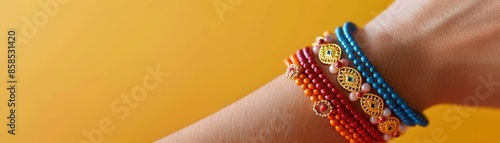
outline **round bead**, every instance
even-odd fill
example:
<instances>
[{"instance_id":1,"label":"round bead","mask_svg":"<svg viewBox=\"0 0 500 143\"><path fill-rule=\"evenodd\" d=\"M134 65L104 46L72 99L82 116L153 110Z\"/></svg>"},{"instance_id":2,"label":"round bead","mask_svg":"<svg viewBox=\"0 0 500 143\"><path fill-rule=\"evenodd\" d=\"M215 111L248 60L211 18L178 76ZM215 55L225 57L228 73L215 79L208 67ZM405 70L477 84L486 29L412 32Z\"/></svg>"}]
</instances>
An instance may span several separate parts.
<instances>
[{"instance_id":1,"label":"round bead","mask_svg":"<svg viewBox=\"0 0 500 143\"><path fill-rule=\"evenodd\" d=\"M378 90L380 88L380 84L376 83L372 83L372 88L375 88L373 89Z\"/></svg>"},{"instance_id":2,"label":"round bead","mask_svg":"<svg viewBox=\"0 0 500 143\"><path fill-rule=\"evenodd\" d=\"M361 91L365 93L366 93L370 92L371 88L371 86L367 83L363 83L361 86Z\"/></svg>"},{"instance_id":3,"label":"round bead","mask_svg":"<svg viewBox=\"0 0 500 143\"><path fill-rule=\"evenodd\" d=\"M317 102L318 100L317 96L310 96L311 103L312 102Z\"/></svg>"},{"instance_id":4,"label":"round bead","mask_svg":"<svg viewBox=\"0 0 500 143\"><path fill-rule=\"evenodd\" d=\"M358 96L358 98L364 97L362 96L365 95L361 92L356 92L356 96Z\"/></svg>"},{"instance_id":5,"label":"round bead","mask_svg":"<svg viewBox=\"0 0 500 143\"><path fill-rule=\"evenodd\" d=\"M396 103L398 104L402 104L405 103L403 99L402 98L398 98L400 99L397 99Z\"/></svg>"},{"instance_id":6,"label":"round bead","mask_svg":"<svg viewBox=\"0 0 500 143\"><path fill-rule=\"evenodd\" d=\"M378 78L377 81L378 83L383 85L385 83L384 79L380 78Z\"/></svg>"},{"instance_id":7,"label":"round bead","mask_svg":"<svg viewBox=\"0 0 500 143\"><path fill-rule=\"evenodd\" d=\"M381 123L386 121L386 119L382 117L380 118L379 119L380 124Z\"/></svg>"},{"instance_id":8,"label":"round bead","mask_svg":"<svg viewBox=\"0 0 500 143\"><path fill-rule=\"evenodd\" d=\"M372 77L368 77L366 80L366 82L372 84L370 83L374 83L374 79Z\"/></svg>"},{"instance_id":9,"label":"round bead","mask_svg":"<svg viewBox=\"0 0 500 143\"><path fill-rule=\"evenodd\" d=\"M326 76L325 75L321 73L322 74L318 74L318 77L321 79L326 79Z\"/></svg>"},{"instance_id":10,"label":"round bead","mask_svg":"<svg viewBox=\"0 0 500 143\"><path fill-rule=\"evenodd\" d=\"M307 68L304 72L308 75L314 72L313 71L313 70L308 68L308 70Z\"/></svg>"},{"instance_id":11,"label":"round bead","mask_svg":"<svg viewBox=\"0 0 500 143\"><path fill-rule=\"evenodd\" d=\"M338 99L343 99L345 97L343 93L337 93L336 96Z\"/></svg>"},{"instance_id":12,"label":"round bead","mask_svg":"<svg viewBox=\"0 0 500 143\"><path fill-rule=\"evenodd\" d=\"M349 65L349 61L346 59L342 58L340 61L343 66L348 66Z\"/></svg>"},{"instance_id":13,"label":"round bead","mask_svg":"<svg viewBox=\"0 0 500 143\"><path fill-rule=\"evenodd\" d=\"M302 79L306 78L306 75L305 74L301 74L300 73L299 78Z\"/></svg>"},{"instance_id":14,"label":"round bead","mask_svg":"<svg viewBox=\"0 0 500 143\"><path fill-rule=\"evenodd\" d=\"M366 71L363 71L361 72L363 77L368 77L369 75L370 74Z\"/></svg>"},{"instance_id":15,"label":"round bead","mask_svg":"<svg viewBox=\"0 0 500 143\"><path fill-rule=\"evenodd\" d=\"M386 104L389 105L389 106L394 104L395 103L391 100L386 100ZM385 94L384 93L384 95L385 95ZM385 99L385 98L384 97L384 99Z\"/></svg>"},{"instance_id":16,"label":"round bead","mask_svg":"<svg viewBox=\"0 0 500 143\"><path fill-rule=\"evenodd\" d=\"M322 95L318 95L318 100L324 100L324 96Z\"/></svg>"},{"instance_id":17,"label":"round bead","mask_svg":"<svg viewBox=\"0 0 500 143\"><path fill-rule=\"evenodd\" d=\"M341 102L337 99L333 99L332 102L333 105L339 105L340 103Z\"/></svg>"},{"instance_id":18,"label":"round bead","mask_svg":"<svg viewBox=\"0 0 500 143\"><path fill-rule=\"evenodd\" d=\"M356 66L360 64L360 60L359 59L355 59L354 61L353 59L353 64Z\"/></svg>"},{"instance_id":19,"label":"round bead","mask_svg":"<svg viewBox=\"0 0 500 143\"><path fill-rule=\"evenodd\" d=\"M386 88L386 89L389 93L389 88L388 90L389 86L387 83L383 83L382 87L385 88Z\"/></svg>"},{"instance_id":20,"label":"round bead","mask_svg":"<svg viewBox=\"0 0 500 143\"><path fill-rule=\"evenodd\" d=\"M312 81L308 78L304 78L303 81L304 84L308 84Z\"/></svg>"},{"instance_id":21,"label":"round bead","mask_svg":"<svg viewBox=\"0 0 500 143\"><path fill-rule=\"evenodd\" d=\"M331 113L326 117L330 120L334 120L335 118L333 111L332 113ZM334 111L336 110L331 110Z\"/></svg>"},{"instance_id":22,"label":"round bead","mask_svg":"<svg viewBox=\"0 0 500 143\"><path fill-rule=\"evenodd\" d=\"M341 103L344 105L346 105L350 103L349 100L345 99L341 99Z\"/></svg>"},{"instance_id":23,"label":"round bead","mask_svg":"<svg viewBox=\"0 0 500 143\"><path fill-rule=\"evenodd\" d=\"M373 72L373 77L379 79L377 78L381 78L381 76L379 72Z\"/></svg>"},{"instance_id":24,"label":"round bead","mask_svg":"<svg viewBox=\"0 0 500 143\"><path fill-rule=\"evenodd\" d=\"M314 63L310 65L310 68L313 69L318 66Z\"/></svg>"},{"instance_id":25,"label":"round bead","mask_svg":"<svg viewBox=\"0 0 500 143\"><path fill-rule=\"evenodd\" d=\"M352 91L349 95L349 99L352 101L356 101L360 98L353 92Z\"/></svg>"},{"instance_id":26,"label":"round bead","mask_svg":"<svg viewBox=\"0 0 500 143\"><path fill-rule=\"evenodd\" d=\"M337 74L338 72L338 67L337 69L334 65L330 65L329 68L329 72L333 74Z\"/></svg>"},{"instance_id":27,"label":"round bead","mask_svg":"<svg viewBox=\"0 0 500 143\"><path fill-rule=\"evenodd\" d=\"M384 108L383 111L383 116L386 117L390 117L392 112L391 111L389 108Z\"/></svg>"},{"instance_id":28,"label":"round bead","mask_svg":"<svg viewBox=\"0 0 500 143\"><path fill-rule=\"evenodd\" d=\"M314 89L313 91L313 95L319 95L320 93L321 92L317 89Z\"/></svg>"},{"instance_id":29,"label":"round bead","mask_svg":"<svg viewBox=\"0 0 500 143\"><path fill-rule=\"evenodd\" d=\"M364 71L364 69L363 65L358 65L357 68L358 71Z\"/></svg>"},{"instance_id":30,"label":"round bead","mask_svg":"<svg viewBox=\"0 0 500 143\"><path fill-rule=\"evenodd\" d=\"M322 73L322 69L319 67L315 67L314 70L315 73L318 74Z\"/></svg>"},{"instance_id":31,"label":"round bead","mask_svg":"<svg viewBox=\"0 0 500 143\"><path fill-rule=\"evenodd\" d=\"M311 90L315 89L315 85L311 83L308 84L308 89L312 89Z\"/></svg>"},{"instance_id":32,"label":"round bead","mask_svg":"<svg viewBox=\"0 0 500 143\"><path fill-rule=\"evenodd\" d=\"M333 88L332 86L332 90L331 90L333 94L335 94L339 93L339 89L337 88ZM333 86L333 83L332 84Z\"/></svg>"},{"instance_id":33,"label":"round bead","mask_svg":"<svg viewBox=\"0 0 500 143\"><path fill-rule=\"evenodd\" d=\"M313 95L313 91L310 89L306 89L305 91L304 89L304 94L307 96L312 96Z\"/></svg>"},{"instance_id":34,"label":"round bead","mask_svg":"<svg viewBox=\"0 0 500 143\"><path fill-rule=\"evenodd\" d=\"M323 113L324 111L325 113L327 109L327 105L323 104L319 104L319 110Z\"/></svg>"},{"instance_id":35,"label":"round bead","mask_svg":"<svg viewBox=\"0 0 500 143\"><path fill-rule=\"evenodd\" d=\"M385 93L385 89L383 88L379 88L378 90L377 88L377 93L381 95L383 95Z\"/></svg>"},{"instance_id":36,"label":"round bead","mask_svg":"<svg viewBox=\"0 0 500 143\"><path fill-rule=\"evenodd\" d=\"M322 81L318 78L314 78L312 81L312 83L317 84L321 82Z\"/></svg>"},{"instance_id":37,"label":"round bead","mask_svg":"<svg viewBox=\"0 0 500 143\"><path fill-rule=\"evenodd\" d=\"M330 125L334 126L338 126L339 124L340 123L336 120L330 120Z\"/></svg>"},{"instance_id":38,"label":"round bead","mask_svg":"<svg viewBox=\"0 0 500 143\"><path fill-rule=\"evenodd\" d=\"M360 119L362 119L362 116L359 114L357 114L354 116L356 120L359 120L364 121Z\"/></svg>"},{"instance_id":39,"label":"round bead","mask_svg":"<svg viewBox=\"0 0 500 143\"><path fill-rule=\"evenodd\" d=\"M333 83L332 83L328 83L327 86L328 88L332 88L333 91L334 85Z\"/></svg>"},{"instance_id":40,"label":"round bead","mask_svg":"<svg viewBox=\"0 0 500 143\"><path fill-rule=\"evenodd\" d=\"M392 139L392 135L386 134L384 134L383 137L384 141L388 141Z\"/></svg>"},{"instance_id":41,"label":"round bead","mask_svg":"<svg viewBox=\"0 0 500 143\"><path fill-rule=\"evenodd\" d=\"M391 98L395 99L399 98L399 95L396 93L392 93L391 96Z\"/></svg>"},{"instance_id":42,"label":"round bead","mask_svg":"<svg viewBox=\"0 0 500 143\"><path fill-rule=\"evenodd\" d=\"M308 89L307 84L302 84L301 87L302 90Z\"/></svg>"},{"instance_id":43,"label":"round bead","mask_svg":"<svg viewBox=\"0 0 500 143\"><path fill-rule=\"evenodd\" d=\"M370 123L374 124L378 124L379 120L377 117L370 116L372 117L369 118L370 122Z\"/></svg>"},{"instance_id":44,"label":"round bead","mask_svg":"<svg viewBox=\"0 0 500 143\"><path fill-rule=\"evenodd\" d=\"M304 84L303 83L302 79L298 78L296 78L295 81L296 84L300 86L300 85Z\"/></svg>"},{"instance_id":45,"label":"round bead","mask_svg":"<svg viewBox=\"0 0 500 143\"><path fill-rule=\"evenodd\" d=\"M333 95L331 94L327 94L329 95L325 95L324 98L329 101L332 100L333 100Z\"/></svg>"},{"instance_id":46,"label":"round bead","mask_svg":"<svg viewBox=\"0 0 500 143\"><path fill-rule=\"evenodd\" d=\"M368 62L368 58L365 56L361 56L360 58L362 63L363 61L364 63Z\"/></svg>"},{"instance_id":47,"label":"round bead","mask_svg":"<svg viewBox=\"0 0 500 143\"><path fill-rule=\"evenodd\" d=\"M320 90L320 92L323 96L324 95L328 94L328 90L325 88L324 88Z\"/></svg>"},{"instance_id":48,"label":"round bead","mask_svg":"<svg viewBox=\"0 0 500 143\"><path fill-rule=\"evenodd\" d=\"M318 44L324 44L325 42L325 40L323 39L319 39L318 42Z\"/></svg>"},{"instance_id":49,"label":"round bead","mask_svg":"<svg viewBox=\"0 0 500 143\"><path fill-rule=\"evenodd\" d=\"M339 61L338 60L335 64L336 69L337 68L341 68L342 67L342 63Z\"/></svg>"},{"instance_id":50,"label":"round bead","mask_svg":"<svg viewBox=\"0 0 500 143\"><path fill-rule=\"evenodd\" d=\"M336 131L340 132L344 130L344 127L342 125L338 125L336 126L335 127Z\"/></svg>"},{"instance_id":51,"label":"round bead","mask_svg":"<svg viewBox=\"0 0 500 143\"><path fill-rule=\"evenodd\" d=\"M326 78L321 80L324 82L322 83L327 84L332 83L327 79Z\"/></svg>"},{"instance_id":52,"label":"round bead","mask_svg":"<svg viewBox=\"0 0 500 143\"><path fill-rule=\"evenodd\" d=\"M355 56L353 54L349 54L348 57L348 59L353 60L355 59ZM347 48L346 51L347 53Z\"/></svg>"},{"instance_id":53,"label":"round bead","mask_svg":"<svg viewBox=\"0 0 500 143\"><path fill-rule=\"evenodd\" d=\"M320 47L318 44L314 44L312 49L314 54L314 55L318 55Z\"/></svg>"},{"instance_id":54,"label":"round bead","mask_svg":"<svg viewBox=\"0 0 500 143\"><path fill-rule=\"evenodd\" d=\"M324 86L324 84L316 83L315 86L316 89L322 89Z\"/></svg>"}]
</instances>

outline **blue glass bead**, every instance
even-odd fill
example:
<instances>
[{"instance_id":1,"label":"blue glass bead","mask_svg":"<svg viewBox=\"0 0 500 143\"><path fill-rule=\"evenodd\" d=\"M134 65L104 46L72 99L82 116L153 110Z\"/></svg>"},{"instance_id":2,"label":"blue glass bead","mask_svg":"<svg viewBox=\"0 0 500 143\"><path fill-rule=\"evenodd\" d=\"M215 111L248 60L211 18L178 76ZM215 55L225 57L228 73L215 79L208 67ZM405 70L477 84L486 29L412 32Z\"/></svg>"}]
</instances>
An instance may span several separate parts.
<instances>
[{"instance_id":1,"label":"blue glass bead","mask_svg":"<svg viewBox=\"0 0 500 143\"><path fill-rule=\"evenodd\" d=\"M361 62L362 62L366 63L368 60L366 56L360 56L360 58Z\"/></svg>"},{"instance_id":2,"label":"blue glass bead","mask_svg":"<svg viewBox=\"0 0 500 143\"><path fill-rule=\"evenodd\" d=\"M412 112L414 111L410 108L407 108L403 110L407 113Z\"/></svg>"},{"instance_id":3,"label":"blue glass bead","mask_svg":"<svg viewBox=\"0 0 500 143\"><path fill-rule=\"evenodd\" d=\"M405 102L404 101L402 98L398 98L396 102L396 103L400 105Z\"/></svg>"},{"instance_id":4,"label":"blue glass bead","mask_svg":"<svg viewBox=\"0 0 500 143\"><path fill-rule=\"evenodd\" d=\"M369 73L366 71L362 71L362 76L365 77L369 76ZM357 67L359 68L359 66ZM359 70L360 69L358 69L358 70Z\"/></svg>"},{"instance_id":5,"label":"blue glass bead","mask_svg":"<svg viewBox=\"0 0 500 143\"><path fill-rule=\"evenodd\" d=\"M375 71L374 73L373 71L373 77L376 78L380 78L381 77L380 73Z\"/></svg>"},{"instance_id":6,"label":"blue glass bead","mask_svg":"<svg viewBox=\"0 0 500 143\"><path fill-rule=\"evenodd\" d=\"M353 60L354 65L359 65L361 63L359 59L354 59L356 60Z\"/></svg>"},{"instance_id":7,"label":"blue glass bead","mask_svg":"<svg viewBox=\"0 0 500 143\"><path fill-rule=\"evenodd\" d=\"M386 83L383 83L382 87L385 88L386 88L386 91L389 86L387 83ZM389 92L389 91L388 90L388 92Z\"/></svg>"},{"instance_id":8,"label":"blue glass bead","mask_svg":"<svg viewBox=\"0 0 500 143\"><path fill-rule=\"evenodd\" d=\"M391 100L386 100L386 104L390 106L390 105L394 105L394 102Z\"/></svg>"},{"instance_id":9,"label":"blue glass bead","mask_svg":"<svg viewBox=\"0 0 500 143\"><path fill-rule=\"evenodd\" d=\"M361 58L361 56L365 56L362 51L358 51L357 53L359 57L360 56Z\"/></svg>"},{"instance_id":10,"label":"blue glass bead","mask_svg":"<svg viewBox=\"0 0 500 143\"><path fill-rule=\"evenodd\" d=\"M386 99L386 103L389 104L389 101L391 104L395 103L391 100L393 99L389 99L391 98L391 94L389 93L384 93L382 96L383 99Z\"/></svg>"},{"instance_id":11,"label":"blue glass bead","mask_svg":"<svg viewBox=\"0 0 500 143\"><path fill-rule=\"evenodd\" d=\"M400 96L396 93L392 92L391 96L393 100L394 99L398 99L399 97Z\"/></svg>"},{"instance_id":12,"label":"blue glass bead","mask_svg":"<svg viewBox=\"0 0 500 143\"><path fill-rule=\"evenodd\" d=\"M348 57L351 61L355 59L355 56L352 54L348 54Z\"/></svg>"},{"instance_id":13,"label":"blue glass bead","mask_svg":"<svg viewBox=\"0 0 500 143\"><path fill-rule=\"evenodd\" d=\"M382 85L386 83L385 82L383 78L378 78L377 80L377 84L378 83Z\"/></svg>"},{"instance_id":14,"label":"blue glass bead","mask_svg":"<svg viewBox=\"0 0 500 143\"><path fill-rule=\"evenodd\" d=\"M393 109L397 106L395 105L389 105L390 110L391 109Z\"/></svg>"},{"instance_id":15,"label":"blue glass bead","mask_svg":"<svg viewBox=\"0 0 500 143\"><path fill-rule=\"evenodd\" d=\"M394 91L392 87L389 87L388 84L384 84L388 86L387 87L385 87L389 93L393 93Z\"/></svg>"},{"instance_id":16,"label":"blue glass bead","mask_svg":"<svg viewBox=\"0 0 500 143\"><path fill-rule=\"evenodd\" d=\"M370 70L371 74L372 73L376 72L376 68L372 66L371 66L369 70ZM368 67L368 66L367 65L367 67Z\"/></svg>"},{"instance_id":17,"label":"blue glass bead","mask_svg":"<svg viewBox=\"0 0 500 143\"><path fill-rule=\"evenodd\" d=\"M377 91L378 94L381 95L382 95L386 92L384 88L379 88Z\"/></svg>"},{"instance_id":18,"label":"blue glass bead","mask_svg":"<svg viewBox=\"0 0 500 143\"><path fill-rule=\"evenodd\" d=\"M377 90L381 87L380 86L378 83L372 83L372 87Z\"/></svg>"},{"instance_id":19,"label":"blue glass bead","mask_svg":"<svg viewBox=\"0 0 500 143\"><path fill-rule=\"evenodd\" d=\"M401 103L401 108L406 109L404 108L409 108L408 104L407 103L403 103L402 105Z\"/></svg>"},{"instance_id":20,"label":"blue glass bead","mask_svg":"<svg viewBox=\"0 0 500 143\"><path fill-rule=\"evenodd\" d=\"M352 50L349 48L345 48L345 52L348 54L352 54Z\"/></svg>"},{"instance_id":21,"label":"blue glass bead","mask_svg":"<svg viewBox=\"0 0 500 143\"><path fill-rule=\"evenodd\" d=\"M368 77L367 79L366 77L366 82L370 84L374 83L374 78L372 77Z\"/></svg>"},{"instance_id":22,"label":"blue glass bead","mask_svg":"<svg viewBox=\"0 0 500 143\"><path fill-rule=\"evenodd\" d=\"M361 49L357 46L353 46L353 48L355 52L359 52L360 50ZM354 45L352 41L351 44L352 45Z\"/></svg>"},{"instance_id":23,"label":"blue glass bead","mask_svg":"<svg viewBox=\"0 0 500 143\"><path fill-rule=\"evenodd\" d=\"M364 66L361 64L357 66L357 70L361 72L364 71Z\"/></svg>"},{"instance_id":24,"label":"blue glass bead","mask_svg":"<svg viewBox=\"0 0 500 143\"><path fill-rule=\"evenodd\" d=\"M373 67L374 68L372 64L368 62L366 62L365 65L366 67L371 68ZM370 72L373 72L371 70L370 68ZM366 56L365 55L365 57L366 57Z\"/></svg>"}]
</instances>

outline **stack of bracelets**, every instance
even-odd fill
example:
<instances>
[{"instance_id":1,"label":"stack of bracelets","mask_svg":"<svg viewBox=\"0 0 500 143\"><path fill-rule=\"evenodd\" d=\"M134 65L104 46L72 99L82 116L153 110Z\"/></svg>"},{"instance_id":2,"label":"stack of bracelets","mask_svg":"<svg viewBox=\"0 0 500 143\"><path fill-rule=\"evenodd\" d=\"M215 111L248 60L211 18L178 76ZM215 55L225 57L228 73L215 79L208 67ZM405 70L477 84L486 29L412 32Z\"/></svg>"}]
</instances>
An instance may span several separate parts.
<instances>
[{"instance_id":1,"label":"stack of bracelets","mask_svg":"<svg viewBox=\"0 0 500 143\"><path fill-rule=\"evenodd\" d=\"M395 137L397 137L405 131L407 126L427 126L428 122L425 116L413 110L393 89L384 79L363 53L353 37L351 32L355 32L357 28L354 24L347 22L343 27L335 29L337 40L340 45L334 44L334 35L326 31L323 36L319 36L311 47L307 47L299 50L286 59L285 63L288 67L286 71L286 77L292 80L304 90L304 94L309 97L313 103L313 111L319 116L324 117L328 117L330 123L344 138L350 142L385 142ZM344 95L327 76L326 74L332 74L336 78L339 85L345 90L349 92L348 96ZM316 55L322 64L329 65L328 73L323 73L323 70L314 58ZM362 110L368 117L354 107L358 100ZM347 55L347 59L342 58L342 50ZM349 60L353 63L354 68L349 67Z\"/></svg>"}]
</instances>

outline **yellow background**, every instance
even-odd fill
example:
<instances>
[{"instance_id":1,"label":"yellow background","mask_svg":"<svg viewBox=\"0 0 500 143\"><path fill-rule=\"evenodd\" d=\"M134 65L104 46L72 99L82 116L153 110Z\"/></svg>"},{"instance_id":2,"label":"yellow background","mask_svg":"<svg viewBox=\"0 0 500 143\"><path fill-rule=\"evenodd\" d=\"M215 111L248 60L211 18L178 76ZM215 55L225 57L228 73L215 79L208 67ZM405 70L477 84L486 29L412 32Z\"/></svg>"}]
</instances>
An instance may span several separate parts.
<instances>
[{"instance_id":1,"label":"yellow background","mask_svg":"<svg viewBox=\"0 0 500 143\"><path fill-rule=\"evenodd\" d=\"M285 71L281 60L295 50L311 43L315 36L326 30L330 30L348 20L363 25L390 4L390 0L376 1L367 1L355 0L349 1L327 0L305 1L269 0L227 0L152 0L130 1L68 0L63 1L49 0L0 1L0 30L2 42L6 42L7 29L16 28L19 36L27 36L22 29L26 24L23 18L31 22L38 20L37 33L18 42L18 55L17 136L7 135L7 104L8 96L6 90L0 91L0 142L26 143L31 142L54 143L77 143L87 139L81 131L98 129L102 120L112 120L113 130L102 135L103 142L152 142L215 112L251 92ZM500 120L500 112L496 110L484 109L465 111L459 106L437 106L425 111L432 123L426 128L411 128L408 133L394 142L410 143L422 141L434 142L494 142L491 138L499 138L495 133L500 126L496 120ZM134 88L143 85L143 78L150 76L147 67L155 69L157 65L168 74L156 88L147 91L147 95L135 108L129 107L130 113L121 120L122 112L116 112L111 109L113 101L120 100L122 95L130 95ZM58 10L51 15L38 3L56 2ZM228 6L230 10L225 12L219 17L214 7L213 2ZM0 64L0 71L4 71L2 81L6 80L6 60ZM433 139L434 134L445 136L445 140ZM6 82L1 82L0 86L7 87ZM0 51L2 55L6 55L6 49Z\"/></svg>"}]
</instances>

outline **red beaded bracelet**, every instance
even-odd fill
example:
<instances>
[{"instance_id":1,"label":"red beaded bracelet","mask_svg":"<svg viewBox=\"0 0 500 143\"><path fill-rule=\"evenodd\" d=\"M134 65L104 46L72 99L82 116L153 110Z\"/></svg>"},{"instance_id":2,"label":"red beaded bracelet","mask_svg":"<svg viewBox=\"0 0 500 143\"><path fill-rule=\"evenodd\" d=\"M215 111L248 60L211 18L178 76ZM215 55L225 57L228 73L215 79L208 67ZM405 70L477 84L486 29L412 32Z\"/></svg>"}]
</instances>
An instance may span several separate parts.
<instances>
[{"instance_id":1,"label":"red beaded bracelet","mask_svg":"<svg viewBox=\"0 0 500 143\"><path fill-rule=\"evenodd\" d=\"M366 130L375 140L375 141L379 141L382 140L382 136L376 129L376 127L369 123L367 119L362 116L360 112L359 112L355 109L353 104L347 99L344 98L344 94L340 93L337 93L337 97L338 101L342 104L338 104L337 106L342 107L346 107L354 117L354 118L361 126L356 129L364 135L368 133L364 132ZM313 58L313 53L312 53L310 48L307 48L302 50L304 54L309 59L308 61L314 62L314 66L315 64L318 70L319 68L321 72L322 71L316 63ZM328 82L333 84L330 85L334 85L332 82ZM357 124L356 123L355 121L353 125ZM365 130L363 130L364 127ZM337 91L338 92L338 88Z\"/></svg>"},{"instance_id":2,"label":"red beaded bracelet","mask_svg":"<svg viewBox=\"0 0 500 143\"><path fill-rule=\"evenodd\" d=\"M307 48L297 51L296 55L293 55L284 62L288 65L287 73L287 77L295 80L296 84L301 86L307 96L310 96L311 101L315 102L313 109L316 113L316 114L324 117L328 116L331 125L334 126L339 133L351 142L378 142L382 141L381 133L376 130L374 126L367 121L354 107L345 97L344 94L340 93L338 89L334 87L334 84L330 82L322 72L322 69L317 65L312 56L310 48ZM300 67L304 67L303 71ZM297 65L299 62L301 66ZM350 112L346 112L347 109Z\"/></svg>"}]
</instances>

